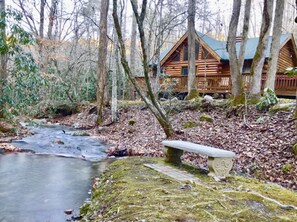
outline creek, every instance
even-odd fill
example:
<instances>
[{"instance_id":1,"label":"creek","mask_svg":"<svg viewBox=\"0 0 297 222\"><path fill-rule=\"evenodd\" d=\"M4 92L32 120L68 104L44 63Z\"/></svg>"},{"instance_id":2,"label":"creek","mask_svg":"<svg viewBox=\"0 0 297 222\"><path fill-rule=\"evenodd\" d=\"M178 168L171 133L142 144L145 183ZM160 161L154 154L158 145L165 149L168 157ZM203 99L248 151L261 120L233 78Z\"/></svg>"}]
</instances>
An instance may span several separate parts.
<instances>
[{"instance_id":1,"label":"creek","mask_svg":"<svg viewBox=\"0 0 297 222\"><path fill-rule=\"evenodd\" d=\"M104 170L109 161L106 158L105 150L106 146L95 138L83 136L72 136L77 132L73 129L60 126L50 126L45 127L28 127L35 134L22 139L14 141L12 145L32 151L27 153L22 153L0 154L0 222L48 222L71 221L71 216L75 215L79 215L79 208L89 196L93 178L99 176ZM69 209L73 209L73 215L66 215L64 211Z\"/></svg>"}]
</instances>

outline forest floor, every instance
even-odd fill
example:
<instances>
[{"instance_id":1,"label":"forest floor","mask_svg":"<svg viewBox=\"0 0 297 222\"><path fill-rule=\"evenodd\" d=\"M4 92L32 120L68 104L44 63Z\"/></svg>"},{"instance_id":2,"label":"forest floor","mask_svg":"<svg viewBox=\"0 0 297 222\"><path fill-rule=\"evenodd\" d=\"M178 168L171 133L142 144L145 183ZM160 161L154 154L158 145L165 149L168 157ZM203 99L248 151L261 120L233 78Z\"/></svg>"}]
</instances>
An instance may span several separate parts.
<instances>
[{"instance_id":1,"label":"forest floor","mask_svg":"<svg viewBox=\"0 0 297 222\"><path fill-rule=\"evenodd\" d=\"M293 145L297 143L297 138L295 128L295 122L293 118L294 106L290 109L274 113L257 111L255 107L249 107L244 121L242 109L232 110L228 109L224 101L219 101L216 105L209 107L200 106L194 103L183 101L176 101L172 104L164 102L166 110L170 112L170 119L176 132L173 138L230 150L236 152L236 157L232 172L237 175L251 176L260 180L274 182L297 191L297 157L293 150ZM119 121L112 124L109 111L105 112L106 117L103 126L96 126L96 110L92 104L82 106L79 113L69 116L46 120L47 122L58 123L85 130L89 134L97 137L108 145L108 154L118 156L124 155L133 156L164 157L163 147L161 143L166 137L162 129L148 109L140 101L122 101L119 107ZM29 134L27 130L15 122L0 121L0 147L10 151L19 151L8 143L11 140ZM202 169L207 169L206 157L187 152L183 157L184 161ZM210 122L200 120L200 116L205 114L209 115L214 121Z\"/></svg>"},{"instance_id":2,"label":"forest floor","mask_svg":"<svg viewBox=\"0 0 297 222\"><path fill-rule=\"evenodd\" d=\"M290 109L276 112L263 112L257 111L255 107L249 107L245 116L245 123L243 116L243 109L231 110L227 108L224 102L220 102L216 105L204 108L182 101L177 101L174 105L166 103L165 108L170 111L170 119L176 132L174 139L183 140L233 151L237 154L233 168L233 173L237 175L251 176L260 180L268 181L277 183L285 187L297 190L297 157L293 152L293 146L297 141L295 126L295 122L293 118L294 106ZM120 104L119 113L119 121L110 125L110 113L106 110L106 117L103 126L96 126L96 116L90 106L85 107L80 113L70 116L53 119L53 121L87 130L89 134L96 136L109 145L108 154L119 156L124 155L133 156L164 157L162 142L166 137L160 126L147 108L140 102L124 102ZM183 156L184 161L202 169L207 169L206 162L208 158L191 153L188 153ZM209 122L200 120L200 116L204 114L209 115L213 121Z\"/></svg>"}]
</instances>

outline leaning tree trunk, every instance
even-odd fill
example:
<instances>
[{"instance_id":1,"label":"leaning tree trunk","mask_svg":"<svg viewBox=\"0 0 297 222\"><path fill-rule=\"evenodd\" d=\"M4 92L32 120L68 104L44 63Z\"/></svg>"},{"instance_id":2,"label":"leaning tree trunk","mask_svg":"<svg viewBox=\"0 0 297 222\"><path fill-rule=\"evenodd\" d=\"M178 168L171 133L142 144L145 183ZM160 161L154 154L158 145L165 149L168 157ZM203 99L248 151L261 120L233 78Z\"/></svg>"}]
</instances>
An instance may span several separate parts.
<instances>
[{"instance_id":1,"label":"leaning tree trunk","mask_svg":"<svg viewBox=\"0 0 297 222\"><path fill-rule=\"evenodd\" d=\"M103 120L103 111L104 105L105 91L107 75L106 65L107 51L107 20L108 12L109 0L102 0L101 3L100 26L99 24L100 35L99 42L98 64L98 71L97 98L97 112L98 116L97 121L98 125L102 124Z\"/></svg>"},{"instance_id":2,"label":"leaning tree trunk","mask_svg":"<svg viewBox=\"0 0 297 222\"><path fill-rule=\"evenodd\" d=\"M117 80L119 75L118 75L120 70L119 65L119 59L118 42L118 38L116 33L114 33L114 39L113 58L113 62L112 81L112 91L111 106L112 122L116 122L118 119L117 108L118 104L117 91Z\"/></svg>"},{"instance_id":3,"label":"leaning tree trunk","mask_svg":"<svg viewBox=\"0 0 297 222\"><path fill-rule=\"evenodd\" d=\"M154 76L154 91L156 96L158 96L158 93L160 89L160 85L161 67L161 59L160 57L161 43L163 40L163 5L163 1L159 1L160 5L159 18L158 33L157 40L156 53L156 57L157 69L156 76Z\"/></svg>"},{"instance_id":4,"label":"leaning tree trunk","mask_svg":"<svg viewBox=\"0 0 297 222\"><path fill-rule=\"evenodd\" d=\"M1 99L0 106L0 118L4 118L5 116L5 106L4 91L5 83L7 79L7 62L6 51L3 46L0 52L0 101ZM6 29L5 10L5 0L0 0L0 13L1 19L4 23L5 24L0 27L0 38L3 43L2 42L3 45L6 44Z\"/></svg>"},{"instance_id":5,"label":"leaning tree trunk","mask_svg":"<svg viewBox=\"0 0 297 222\"><path fill-rule=\"evenodd\" d=\"M149 76L148 69L148 65L145 41L143 23L145 16L146 10L147 0L143 0L142 4L141 13L140 15L138 14L137 7L132 0L131 1L132 8L135 15L138 27L139 34L141 42L141 46L143 58L143 68L148 97L146 95L136 81L135 77L132 73L129 65L127 60L126 53L125 45L123 40L122 33L117 13L117 0L113 0L113 16L115 28L117 32L120 49L121 61L123 67L129 79L135 88L135 89L139 95L159 122L165 133L167 137L171 137L173 134L173 129L168 119L167 118L165 110L164 110L156 99L151 86Z\"/></svg>"},{"instance_id":6,"label":"leaning tree trunk","mask_svg":"<svg viewBox=\"0 0 297 222\"><path fill-rule=\"evenodd\" d=\"M243 103L244 103L244 96L243 91L242 78L236 52L236 36L239 18L241 5L241 0L235 0L233 1L233 5L232 16L230 22L228 36L228 45L227 43L229 56L230 70L232 83L232 87L233 105L237 105Z\"/></svg>"},{"instance_id":7,"label":"leaning tree trunk","mask_svg":"<svg viewBox=\"0 0 297 222\"><path fill-rule=\"evenodd\" d=\"M265 54L267 49L268 43L269 34L271 26L272 17L273 5L273 0L264 0L264 3L262 19L261 31L258 44L255 55L254 56L253 61L250 72L252 80L251 81L249 94L249 98L251 103L255 103L259 101L259 99L261 96L261 92L262 72L265 59L266 55Z\"/></svg>"},{"instance_id":8,"label":"leaning tree trunk","mask_svg":"<svg viewBox=\"0 0 297 222\"><path fill-rule=\"evenodd\" d=\"M195 27L195 10L196 0L189 0L188 3L188 94L187 99L191 99L197 97L198 97L198 92L196 86L196 79L195 52L195 38L196 34Z\"/></svg>"},{"instance_id":9,"label":"leaning tree trunk","mask_svg":"<svg viewBox=\"0 0 297 222\"><path fill-rule=\"evenodd\" d=\"M276 3L274 21L272 39L270 53L270 55L268 63L268 71L267 69L265 88L269 88L273 90L274 92L275 88L275 83L277 68L279 54L280 46L280 40L282 28L282 24L283 16L285 1L283 0L277 0Z\"/></svg>"}]
</instances>

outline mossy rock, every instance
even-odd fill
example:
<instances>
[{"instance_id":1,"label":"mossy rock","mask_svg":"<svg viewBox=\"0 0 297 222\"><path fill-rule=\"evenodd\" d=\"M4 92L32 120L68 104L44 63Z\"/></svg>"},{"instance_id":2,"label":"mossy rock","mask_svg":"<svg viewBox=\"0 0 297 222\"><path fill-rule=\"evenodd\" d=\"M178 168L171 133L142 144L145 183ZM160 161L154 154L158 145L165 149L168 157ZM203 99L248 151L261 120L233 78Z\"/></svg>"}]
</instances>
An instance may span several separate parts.
<instances>
[{"instance_id":1,"label":"mossy rock","mask_svg":"<svg viewBox=\"0 0 297 222\"><path fill-rule=\"evenodd\" d=\"M129 125L133 126L136 122L136 120L132 119L131 118L128 122Z\"/></svg>"},{"instance_id":2,"label":"mossy rock","mask_svg":"<svg viewBox=\"0 0 297 222\"><path fill-rule=\"evenodd\" d=\"M297 143L294 145L293 146L292 151L295 156L297 156Z\"/></svg>"},{"instance_id":3,"label":"mossy rock","mask_svg":"<svg viewBox=\"0 0 297 222\"><path fill-rule=\"evenodd\" d=\"M197 221L205 222L214 221L297 221L297 215L294 209L288 210L284 209L273 200L287 206L297 206L297 195L295 192L270 183L264 183L254 179L234 176L230 177L225 181L217 182L212 179L198 169L188 165L182 165L177 168L192 174L201 182L195 183L178 181L172 178L144 166L145 163L166 165L162 159L134 157L114 161L100 177L94 186L91 201L80 209L83 217L82 221Z\"/></svg>"},{"instance_id":4,"label":"mossy rock","mask_svg":"<svg viewBox=\"0 0 297 222\"><path fill-rule=\"evenodd\" d=\"M197 122L190 120L186 122L183 126L184 129L197 127L199 124Z\"/></svg>"},{"instance_id":5,"label":"mossy rock","mask_svg":"<svg viewBox=\"0 0 297 222\"><path fill-rule=\"evenodd\" d=\"M273 106L269 108L269 112L273 114L274 114L280 111L289 111L291 109L292 105L290 104L279 104L274 106Z\"/></svg>"},{"instance_id":6,"label":"mossy rock","mask_svg":"<svg viewBox=\"0 0 297 222\"><path fill-rule=\"evenodd\" d=\"M199 119L201 120L199 121L203 121L212 123L213 122L213 118L209 115L205 114L201 114Z\"/></svg>"},{"instance_id":7,"label":"mossy rock","mask_svg":"<svg viewBox=\"0 0 297 222\"><path fill-rule=\"evenodd\" d=\"M91 135L87 132L81 131L77 131L73 133L72 132L72 136L89 136Z\"/></svg>"}]
</instances>

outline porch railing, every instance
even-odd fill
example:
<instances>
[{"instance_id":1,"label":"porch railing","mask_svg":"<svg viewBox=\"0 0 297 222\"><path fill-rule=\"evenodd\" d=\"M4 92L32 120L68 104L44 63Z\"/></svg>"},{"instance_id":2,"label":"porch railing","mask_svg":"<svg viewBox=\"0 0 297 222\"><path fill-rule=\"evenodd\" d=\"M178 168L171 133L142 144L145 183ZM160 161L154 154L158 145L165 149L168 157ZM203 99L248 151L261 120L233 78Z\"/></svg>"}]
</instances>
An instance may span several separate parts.
<instances>
[{"instance_id":1,"label":"porch railing","mask_svg":"<svg viewBox=\"0 0 297 222\"><path fill-rule=\"evenodd\" d=\"M196 78L196 85L199 92L204 93L231 93L231 75L225 75L219 74L221 75L206 76L208 77L198 75ZM297 77L289 77L283 74L278 74L276 78L275 85L275 90L277 95L288 96L295 96L297 88ZM164 79L160 79L160 86L161 86L160 90L165 92L168 88L172 87L174 92L187 92L187 86L188 76L169 76ZM244 75L243 78L245 88L248 88L251 80L251 75ZM143 77L137 77L137 81L142 84L144 84L144 80ZM263 76L261 81L262 83L262 89L264 88L264 84L267 76Z\"/></svg>"}]
</instances>

